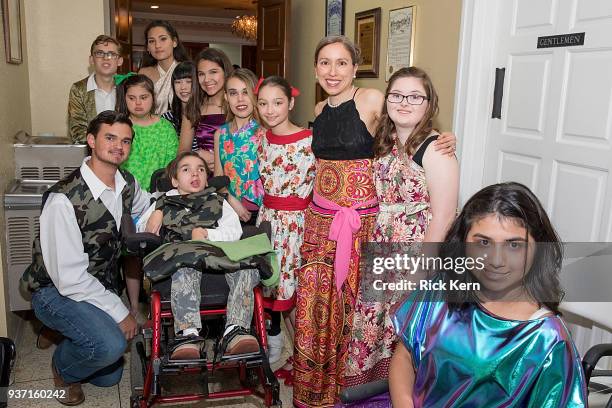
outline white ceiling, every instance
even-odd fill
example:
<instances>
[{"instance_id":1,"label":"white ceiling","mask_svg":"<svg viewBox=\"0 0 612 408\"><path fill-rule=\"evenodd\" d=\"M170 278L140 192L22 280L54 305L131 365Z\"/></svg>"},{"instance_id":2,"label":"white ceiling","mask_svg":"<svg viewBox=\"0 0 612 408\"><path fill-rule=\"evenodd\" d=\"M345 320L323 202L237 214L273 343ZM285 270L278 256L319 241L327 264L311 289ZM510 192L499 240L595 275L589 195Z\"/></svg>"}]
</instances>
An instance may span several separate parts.
<instances>
[{"instance_id":1,"label":"white ceiling","mask_svg":"<svg viewBox=\"0 0 612 408\"><path fill-rule=\"evenodd\" d=\"M256 11L257 2L253 0L132 0L131 4L132 12L137 13L145 13L149 14L154 13L159 14L161 18L165 18L169 15L197 17L231 18L245 14L254 15ZM159 9L151 9L150 5L158 5Z\"/></svg>"}]
</instances>

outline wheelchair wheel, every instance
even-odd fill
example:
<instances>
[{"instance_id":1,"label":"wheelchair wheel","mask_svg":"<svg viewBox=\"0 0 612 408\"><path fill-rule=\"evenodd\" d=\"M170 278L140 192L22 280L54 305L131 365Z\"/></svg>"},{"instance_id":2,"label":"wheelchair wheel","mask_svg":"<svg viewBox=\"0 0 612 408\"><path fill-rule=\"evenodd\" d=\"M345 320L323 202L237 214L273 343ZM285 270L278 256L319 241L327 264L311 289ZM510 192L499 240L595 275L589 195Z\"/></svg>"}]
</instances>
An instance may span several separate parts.
<instances>
[{"instance_id":1,"label":"wheelchair wheel","mask_svg":"<svg viewBox=\"0 0 612 408\"><path fill-rule=\"evenodd\" d=\"M139 334L133 338L130 345L130 370L131 392L132 407L139 407L138 402L143 393L145 371L146 367L143 363L144 352L145 348L145 340L142 334Z\"/></svg>"}]
</instances>

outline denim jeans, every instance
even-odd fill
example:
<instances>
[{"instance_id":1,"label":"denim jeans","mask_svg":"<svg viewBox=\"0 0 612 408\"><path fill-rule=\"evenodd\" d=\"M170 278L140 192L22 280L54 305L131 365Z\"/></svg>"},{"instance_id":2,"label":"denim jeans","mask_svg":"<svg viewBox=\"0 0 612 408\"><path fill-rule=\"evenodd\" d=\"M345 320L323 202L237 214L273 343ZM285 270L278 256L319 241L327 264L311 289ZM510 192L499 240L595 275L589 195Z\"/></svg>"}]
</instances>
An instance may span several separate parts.
<instances>
[{"instance_id":1,"label":"denim jeans","mask_svg":"<svg viewBox=\"0 0 612 408\"><path fill-rule=\"evenodd\" d=\"M60 332L65 338L57 347L53 356L53 364L60 375L66 383L83 382L89 382L97 386L108 387L115 385L120 381L123 370L123 355L127 346L127 342L117 323L105 312L93 305L83 301L77 302L60 294L54 286L40 288L32 295L32 305L37 318L48 327Z\"/></svg>"}]
</instances>

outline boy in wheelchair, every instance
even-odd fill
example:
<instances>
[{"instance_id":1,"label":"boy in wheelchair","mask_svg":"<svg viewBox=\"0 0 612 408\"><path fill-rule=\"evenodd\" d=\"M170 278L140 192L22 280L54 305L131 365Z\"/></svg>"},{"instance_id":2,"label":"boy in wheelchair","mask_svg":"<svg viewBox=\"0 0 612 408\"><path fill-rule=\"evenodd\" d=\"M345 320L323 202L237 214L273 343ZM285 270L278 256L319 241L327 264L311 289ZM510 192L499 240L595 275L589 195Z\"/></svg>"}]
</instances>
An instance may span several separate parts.
<instances>
[{"instance_id":1,"label":"boy in wheelchair","mask_svg":"<svg viewBox=\"0 0 612 408\"><path fill-rule=\"evenodd\" d=\"M160 235L164 243L189 240L238 241L243 233L238 216L222 195L218 194L215 188L207 186L206 163L194 152L182 152L168 165L167 174L174 188L158 199L139 223L146 221L146 231ZM175 360L188 360L200 358L200 352L205 340L198 335L202 325L199 311L201 295L200 291L201 271L194 268L181 267L172 274L171 293L171 307L174 319L175 340L170 359ZM225 274L229 289L227 304L226 324L220 349L226 355L253 353L260 351L258 341L249 331L253 313L254 303L253 289L259 282L259 272L255 269L245 269Z\"/></svg>"}]
</instances>

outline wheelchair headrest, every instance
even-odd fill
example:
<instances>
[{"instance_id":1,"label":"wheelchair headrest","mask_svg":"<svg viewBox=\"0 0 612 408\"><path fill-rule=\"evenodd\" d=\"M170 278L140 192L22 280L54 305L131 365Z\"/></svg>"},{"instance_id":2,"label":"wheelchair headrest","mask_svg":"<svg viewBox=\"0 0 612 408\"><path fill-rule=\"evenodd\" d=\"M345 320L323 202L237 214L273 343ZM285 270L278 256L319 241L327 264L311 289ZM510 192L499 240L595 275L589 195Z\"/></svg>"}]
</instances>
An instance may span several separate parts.
<instances>
[{"instance_id":1,"label":"wheelchair headrest","mask_svg":"<svg viewBox=\"0 0 612 408\"><path fill-rule=\"evenodd\" d=\"M173 188L171 181L167 176L164 168L156 170L152 175L151 178L150 188L151 192L166 192L172 190ZM207 182L209 186L216 188L217 190L228 187L230 182L229 177L225 176L217 176L213 177L210 177Z\"/></svg>"}]
</instances>

